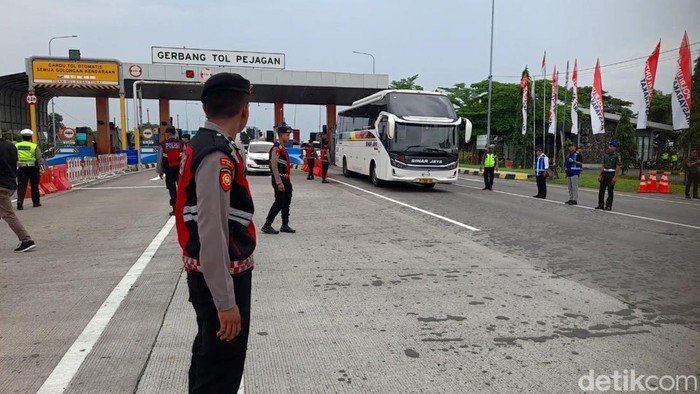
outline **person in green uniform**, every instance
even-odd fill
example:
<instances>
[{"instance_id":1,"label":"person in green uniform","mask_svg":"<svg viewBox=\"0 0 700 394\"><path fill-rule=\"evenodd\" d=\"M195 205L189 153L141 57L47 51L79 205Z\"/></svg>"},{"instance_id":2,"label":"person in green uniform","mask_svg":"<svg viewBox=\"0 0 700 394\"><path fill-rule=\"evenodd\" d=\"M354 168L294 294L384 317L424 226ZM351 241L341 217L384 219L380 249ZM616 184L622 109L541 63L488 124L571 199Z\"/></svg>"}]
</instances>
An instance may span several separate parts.
<instances>
[{"instance_id":1,"label":"person in green uniform","mask_svg":"<svg viewBox=\"0 0 700 394\"><path fill-rule=\"evenodd\" d=\"M678 168L678 164L679 158L678 156L675 152L671 154L671 171L676 171Z\"/></svg>"},{"instance_id":2,"label":"person in green uniform","mask_svg":"<svg viewBox=\"0 0 700 394\"><path fill-rule=\"evenodd\" d=\"M662 169L664 170L668 169L669 161L669 155L668 151L664 151L661 155Z\"/></svg>"},{"instance_id":3,"label":"person in green uniform","mask_svg":"<svg viewBox=\"0 0 700 394\"><path fill-rule=\"evenodd\" d=\"M33 131L29 129L25 129L20 132L23 140L15 145L18 153L18 160L17 181L18 185L17 196L17 210L23 210L23 205L28 184L31 186L31 196L34 207L41 207L40 198L40 190L39 185L41 169L46 167L42 152L36 143L32 142Z\"/></svg>"},{"instance_id":4,"label":"person in green uniform","mask_svg":"<svg viewBox=\"0 0 700 394\"><path fill-rule=\"evenodd\" d=\"M482 162L482 166L485 186L482 190L492 190L495 172L497 169L497 160L496 156L494 152L494 145L492 144L488 146L487 151Z\"/></svg>"},{"instance_id":5,"label":"person in green uniform","mask_svg":"<svg viewBox=\"0 0 700 394\"><path fill-rule=\"evenodd\" d=\"M600 184L599 191L599 197L598 206L594 209L603 209L608 211L612 211L613 196L614 186L621 172L621 157L617 150L618 146L618 142L614 140L611 140L608 147L607 152L603 157L603 161L601 169L601 173L598 179ZM607 200L605 200L605 192L606 188L608 192Z\"/></svg>"}]
</instances>

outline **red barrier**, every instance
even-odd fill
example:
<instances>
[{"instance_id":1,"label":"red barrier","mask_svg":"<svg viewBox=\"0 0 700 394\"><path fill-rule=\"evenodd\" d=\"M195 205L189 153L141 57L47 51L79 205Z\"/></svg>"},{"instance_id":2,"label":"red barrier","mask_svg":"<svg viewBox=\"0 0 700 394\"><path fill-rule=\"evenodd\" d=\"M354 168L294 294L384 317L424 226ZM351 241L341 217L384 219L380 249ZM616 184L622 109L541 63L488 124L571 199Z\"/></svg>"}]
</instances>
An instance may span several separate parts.
<instances>
[{"instance_id":1,"label":"red barrier","mask_svg":"<svg viewBox=\"0 0 700 394\"><path fill-rule=\"evenodd\" d=\"M320 160L316 160L314 168L314 176L320 177L321 175L322 177L322 161Z\"/></svg>"},{"instance_id":2,"label":"red barrier","mask_svg":"<svg viewBox=\"0 0 700 394\"><path fill-rule=\"evenodd\" d=\"M60 190L54 185L53 180L53 169L54 168L50 167L41 173L40 178L40 186L48 193L54 193Z\"/></svg>"},{"instance_id":3,"label":"red barrier","mask_svg":"<svg viewBox=\"0 0 700 394\"><path fill-rule=\"evenodd\" d=\"M64 164L65 165L60 165L53 167L52 182L58 190L63 191L71 189L72 185L69 179L68 172L68 166Z\"/></svg>"}]
</instances>

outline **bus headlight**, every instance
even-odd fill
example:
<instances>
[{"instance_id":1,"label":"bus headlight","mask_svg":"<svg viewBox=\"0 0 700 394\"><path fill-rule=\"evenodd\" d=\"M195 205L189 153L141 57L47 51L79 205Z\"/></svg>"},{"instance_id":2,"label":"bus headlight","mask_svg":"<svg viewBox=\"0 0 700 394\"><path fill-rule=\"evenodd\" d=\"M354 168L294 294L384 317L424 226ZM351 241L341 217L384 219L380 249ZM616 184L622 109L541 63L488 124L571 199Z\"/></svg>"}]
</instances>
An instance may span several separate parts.
<instances>
[{"instance_id":1,"label":"bus headlight","mask_svg":"<svg viewBox=\"0 0 700 394\"><path fill-rule=\"evenodd\" d=\"M448 169L456 169L458 167L458 163L456 160L455 162L449 165Z\"/></svg>"},{"instance_id":2,"label":"bus headlight","mask_svg":"<svg viewBox=\"0 0 700 394\"><path fill-rule=\"evenodd\" d=\"M407 167L407 165L406 164L402 162L392 158L391 160L391 164L393 167L400 168L402 169Z\"/></svg>"}]
</instances>

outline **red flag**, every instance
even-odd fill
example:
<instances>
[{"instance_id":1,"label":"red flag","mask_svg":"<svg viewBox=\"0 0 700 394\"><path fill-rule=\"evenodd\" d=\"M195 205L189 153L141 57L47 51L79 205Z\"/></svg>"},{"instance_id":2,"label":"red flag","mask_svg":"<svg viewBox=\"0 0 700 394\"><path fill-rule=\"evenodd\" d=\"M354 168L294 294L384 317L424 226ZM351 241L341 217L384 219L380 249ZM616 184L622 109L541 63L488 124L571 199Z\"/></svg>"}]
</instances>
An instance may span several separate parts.
<instances>
[{"instance_id":1,"label":"red flag","mask_svg":"<svg viewBox=\"0 0 700 394\"><path fill-rule=\"evenodd\" d=\"M592 130L593 134L600 134L605 132L604 125L604 111L603 96L602 81L599 60L597 60L594 73L594 77L590 101L590 113Z\"/></svg>"},{"instance_id":2,"label":"red flag","mask_svg":"<svg viewBox=\"0 0 700 394\"><path fill-rule=\"evenodd\" d=\"M638 114L637 129L647 129L647 114L652 100L654 88L656 73L660 51L660 40L655 49L649 57L646 62L643 76L640 82L642 97Z\"/></svg>"},{"instance_id":3,"label":"red flag","mask_svg":"<svg viewBox=\"0 0 700 394\"><path fill-rule=\"evenodd\" d=\"M685 129L689 128L690 120L692 75L690 49L689 46L687 33L685 33L679 50L678 67L676 75L674 79L673 86L672 100L673 126L675 130Z\"/></svg>"},{"instance_id":4,"label":"red flag","mask_svg":"<svg viewBox=\"0 0 700 394\"><path fill-rule=\"evenodd\" d=\"M544 53L541 65L541 70L544 72L546 65L546 51L544 51Z\"/></svg>"}]
</instances>

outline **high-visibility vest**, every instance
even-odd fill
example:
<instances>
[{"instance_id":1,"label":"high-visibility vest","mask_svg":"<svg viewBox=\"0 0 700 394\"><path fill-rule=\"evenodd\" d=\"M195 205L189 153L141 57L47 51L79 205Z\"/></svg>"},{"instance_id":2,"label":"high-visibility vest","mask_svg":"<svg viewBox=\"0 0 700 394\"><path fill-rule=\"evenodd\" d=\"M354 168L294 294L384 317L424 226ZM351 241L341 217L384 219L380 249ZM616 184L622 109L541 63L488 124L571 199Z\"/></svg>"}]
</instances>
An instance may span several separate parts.
<instances>
[{"instance_id":1,"label":"high-visibility vest","mask_svg":"<svg viewBox=\"0 0 700 394\"><path fill-rule=\"evenodd\" d=\"M15 145L18 152L18 162L21 164L30 165L34 165L36 162L36 156L37 144L29 141L22 141Z\"/></svg>"},{"instance_id":2,"label":"high-visibility vest","mask_svg":"<svg viewBox=\"0 0 700 394\"><path fill-rule=\"evenodd\" d=\"M491 153L487 153L485 159L484 163L484 167L495 167L495 154Z\"/></svg>"}]
</instances>

